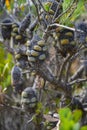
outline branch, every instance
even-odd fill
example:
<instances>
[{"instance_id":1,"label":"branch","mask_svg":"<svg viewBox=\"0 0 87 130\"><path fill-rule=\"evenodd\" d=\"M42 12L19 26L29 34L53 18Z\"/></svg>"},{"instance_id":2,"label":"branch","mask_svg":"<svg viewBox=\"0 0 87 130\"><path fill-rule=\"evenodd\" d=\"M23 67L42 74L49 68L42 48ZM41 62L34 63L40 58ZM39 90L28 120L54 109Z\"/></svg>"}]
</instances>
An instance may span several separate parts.
<instances>
[{"instance_id":1,"label":"branch","mask_svg":"<svg viewBox=\"0 0 87 130\"><path fill-rule=\"evenodd\" d=\"M66 73L65 82L68 82L69 72L71 65L71 63L73 62L69 61L66 68Z\"/></svg>"},{"instance_id":2,"label":"branch","mask_svg":"<svg viewBox=\"0 0 87 130\"><path fill-rule=\"evenodd\" d=\"M82 74L84 69L84 68L83 64L77 71L70 79L70 81L72 81L78 78L79 76L80 78Z\"/></svg>"},{"instance_id":3,"label":"branch","mask_svg":"<svg viewBox=\"0 0 87 130\"><path fill-rule=\"evenodd\" d=\"M0 2L0 5L5 13L6 13L7 16L13 20L11 21L15 21L14 22L19 24L19 20L18 22L17 19L16 19L10 14L9 13L1 4ZM6 25L6 24L5 23L5 25Z\"/></svg>"},{"instance_id":4,"label":"branch","mask_svg":"<svg viewBox=\"0 0 87 130\"><path fill-rule=\"evenodd\" d=\"M41 1L39 0L38 1L40 5L43 9L46 14L47 12L44 7Z\"/></svg>"},{"instance_id":5,"label":"branch","mask_svg":"<svg viewBox=\"0 0 87 130\"><path fill-rule=\"evenodd\" d=\"M38 23L38 19L37 17L31 25L30 25L29 29L31 32L34 31L34 30Z\"/></svg>"},{"instance_id":6,"label":"branch","mask_svg":"<svg viewBox=\"0 0 87 130\"><path fill-rule=\"evenodd\" d=\"M86 79L77 79L73 81L68 83L67 85L73 85L77 83L81 83L87 81L87 77Z\"/></svg>"},{"instance_id":7,"label":"branch","mask_svg":"<svg viewBox=\"0 0 87 130\"><path fill-rule=\"evenodd\" d=\"M44 63L41 65L34 66L34 69L36 69L38 75L39 75L44 79L47 81L48 81L52 84L54 85L56 90L63 91L65 94L70 96L71 97L72 90L71 86L66 85L65 82L61 81L60 82L58 78L58 81L54 75L53 77L53 75L48 69L46 64ZM68 94L66 93L69 92Z\"/></svg>"},{"instance_id":8,"label":"branch","mask_svg":"<svg viewBox=\"0 0 87 130\"><path fill-rule=\"evenodd\" d=\"M83 34L84 31L77 29L73 28L63 25L55 23L48 26L50 27L48 28L52 27L50 28L55 27L60 27L71 30L72 31L77 32L75 31L79 32L82 32Z\"/></svg>"},{"instance_id":9,"label":"branch","mask_svg":"<svg viewBox=\"0 0 87 130\"><path fill-rule=\"evenodd\" d=\"M35 7L37 12L38 19L40 22L39 10L38 11L38 6L35 0L31 0Z\"/></svg>"},{"instance_id":10,"label":"branch","mask_svg":"<svg viewBox=\"0 0 87 130\"><path fill-rule=\"evenodd\" d=\"M70 57L68 61L68 63L66 69L66 73L65 82L68 82L69 72L71 65L74 59L76 59L76 58L79 54L79 52L77 52L77 53Z\"/></svg>"},{"instance_id":11,"label":"branch","mask_svg":"<svg viewBox=\"0 0 87 130\"><path fill-rule=\"evenodd\" d=\"M68 55L62 64L60 70L58 78L59 76L59 80L60 80L65 66L70 58L71 58L71 55Z\"/></svg>"},{"instance_id":12,"label":"branch","mask_svg":"<svg viewBox=\"0 0 87 130\"><path fill-rule=\"evenodd\" d=\"M56 11L54 14L52 21L53 23L55 19L60 6L60 4L58 4Z\"/></svg>"}]
</instances>

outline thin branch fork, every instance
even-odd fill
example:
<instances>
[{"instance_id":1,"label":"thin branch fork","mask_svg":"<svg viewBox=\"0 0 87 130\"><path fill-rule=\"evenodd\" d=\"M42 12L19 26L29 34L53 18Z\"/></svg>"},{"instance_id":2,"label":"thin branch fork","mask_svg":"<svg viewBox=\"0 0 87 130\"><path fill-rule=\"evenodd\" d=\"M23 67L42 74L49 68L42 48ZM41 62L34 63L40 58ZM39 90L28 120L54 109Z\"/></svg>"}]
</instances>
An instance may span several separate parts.
<instances>
[{"instance_id":1,"label":"thin branch fork","mask_svg":"<svg viewBox=\"0 0 87 130\"><path fill-rule=\"evenodd\" d=\"M67 95L68 90L69 91L68 95L71 96L71 92L72 90L71 86L70 86L66 84L64 83L66 82L60 81L58 80L60 79L56 79L56 78L48 69L46 64L44 62L43 64L39 66L35 66L38 76L39 75L44 79L54 85L56 90L62 91Z\"/></svg>"}]
</instances>

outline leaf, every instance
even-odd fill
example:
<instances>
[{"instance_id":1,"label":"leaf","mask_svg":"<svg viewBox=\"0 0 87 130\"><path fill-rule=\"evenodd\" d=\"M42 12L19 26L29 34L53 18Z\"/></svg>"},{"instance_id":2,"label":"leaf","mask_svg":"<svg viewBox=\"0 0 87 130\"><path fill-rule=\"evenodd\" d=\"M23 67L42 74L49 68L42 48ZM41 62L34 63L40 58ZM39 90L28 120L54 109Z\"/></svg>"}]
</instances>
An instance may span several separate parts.
<instances>
[{"instance_id":1,"label":"leaf","mask_svg":"<svg viewBox=\"0 0 87 130\"><path fill-rule=\"evenodd\" d=\"M63 120L65 119L70 120L72 119L72 114L70 109L68 108L64 108L59 110L60 119Z\"/></svg>"},{"instance_id":2,"label":"leaf","mask_svg":"<svg viewBox=\"0 0 87 130\"><path fill-rule=\"evenodd\" d=\"M73 119L76 123L77 122L81 119L82 115L82 111L80 110L75 110L73 113Z\"/></svg>"},{"instance_id":3,"label":"leaf","mask_svg":"<svg viewBox=\"0 0 87 130\"><path fill-rule=\"evenodd\" d=\"M74 123L73 120L70 120L70 121L66 119L62 122L61 120L60 126L60 130L73 130Z\"/></svg>"},{"instance_id":4,"label":"leaf","mask_svg":"<svg viewBox=\"0 0 87 130\"><path fill-rule=\"evenodd\" d=\"M77 7L72 16L71 21L73 21L77 19L77 18L81 16L81 14L85 13L85 6L84 8L85 1L83 0L84 1L79 1Z\"/></svg>"},{"instance_id":5,"label":"leaf","mask_svg":"<svg viewBox=\"0 0 87 130\"><path fill-rule=\"evenodd\" d=\"M4 51L3 46L0 45L0 64L4 63L3 57L4 59L5 55Z\"/></svg>"},{"instance_id":6,"label":"leaf","mask_svg":"<svg viewBox=\"0 0 87 130\"><path fill-rule=\"evenodd\" d=\"M82 127L81 128L80 130L87 130L87 125Z\"/></svg>"},{"instance_id":7,"label":"leaf","mask_svg":"<svg viewBox=\"0 0 87 130\"><path fill-rule=\"evenodd\" d=\"M41 112L42 108L43 107L41 102L38 102L37 107L36 113L39 114Z\"/></svg>"},{"instance_id":8,"label":"leaf","mask_svg":"<svg viewBox=\"0 0 87 130\"><path fill-rule=\"evenodd\" d=\"M80 129L80 125L81 124L77 123L73 125L73 130L79 130Z\"/></svg>"},{"instance_id":9,"label":"leaf","mask_svg":"<svg viewBox=\"0 0 87 130\"><path fill-rule=\"evenodd\" d=\"M51 4L50 2L46 2L44 5L44 9L48 12L49 12Z\"/></svg>"},{"instance_id":10,"label":"leaf","mask_svg":"<svg viewBox=\"0 0 87 130\"><path fill-rule=\"evenodd\" d=\"M67 25L71 26L70 25L72 26L74 24L72 24L77 18L81 16L81 14L85 12L84 1L85 0L81 1L77 1L79 0L74 1L72 5L71 4L72 1L68 0L65 0L63 3L63 11L66 11L69 7L70 6L72 7L65 13L64 14L60 19L60 23ZM71 14L71 12L72 12L72 13Z\"/></svg>"},{"instance_id":11,"label":"leaf","mask_svg":"<svg viewBox=\"0 0 87 130\"><path fill-rule=\"evenodd\" d=\"M2 75L4 76L6 72L8 69L8 63L6 63L6 65L4 67Z\"/></svg>"},{"instance_id":12,"label":"leaf","mask_svg":"<svg viewBox=\"0 0 87 130\"><path fill-rule=\"evenodd\" d=\"M64 0L63 5L63 11L65 11L69 6L72 0Z\"/></svg>"}]
</instances>

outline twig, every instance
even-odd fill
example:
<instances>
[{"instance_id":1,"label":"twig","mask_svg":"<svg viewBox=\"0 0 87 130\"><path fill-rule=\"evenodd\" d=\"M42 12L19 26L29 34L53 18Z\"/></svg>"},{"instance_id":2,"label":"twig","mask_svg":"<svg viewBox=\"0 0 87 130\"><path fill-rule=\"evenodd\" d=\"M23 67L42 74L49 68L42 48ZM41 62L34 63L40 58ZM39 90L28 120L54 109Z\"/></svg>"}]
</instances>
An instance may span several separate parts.
<instances>
[{"instance_id":1,"label":"twig","mask_svg":"<svg viewBox=\"0 0 87 130\"><path fill-rule=\"evenodd\" d=\"M10 13L9 15L8 11L0 4L2 8L7 15L7 16L11 18L14 22L19 24L19 20L18 22Z\"/></svg>"},{"instance_id":2,"label":"twig","mask_svg":"<svg viewBox=\"0 0 87 130\"><path fill-rule=\"evenodd\" d=\"M63 25L55 23L54 24L50 24L46 29L44 32L43 36L43 40L44 38L46 42L49 36L51 32L52 34L51 29L51 28L56 28L54 30L52 29L53 33L57 27L61 27L75 32L78 31L76 32L80 32L84 33L84 31L77 29L73 28Z\"/></svg>"},{"instance_id":3,"label":"twig","mask_svg":"<svg viewBox=\"0 0 87 130\"><path fill-rule=\"evenodd\" d=\"M40 5L43 9L45 12L46 14L47 12L44 7L41 1L39 0L38 1Z\"/></svg>"},{"instance_id":4,"label":"twig","mask_svg":"<svg viewBox=\"0 0 87 130\"><path fill-rule=\"evenodd\" d=\"M56 17L60 4L58 4L56 11L54 14L52 21L53 24Z\"/></svg>"},{"instance_id":5,"label":"twig","mask_svg":"<svg viewBox=\"0 0 87 130\"><path fill-rule=\"evenodd\" d=\"M70 59L71 55L68 55L62 64L60 70L58 78L59 80L60 81L64 68L69 59Z\"/></svg>"},{"instance_id":6,"label":"twig","mask_svg":"<svg viewBox=\"0 0 87 130\"><path fill-rule=\"evenodd\" d=\"M37 87L37 85L39 78L37 75L36 77L33 84L32 88L36 89Z\"/></svg>"},{"instance_id":7,"label":"twig","mask_svg":"<svg viewBox=\"0 0 87 130\"><path fill-rule=\"evenodd\" d=\"M79 52L70 57L70 60L69 58L68 63L66 69L66 73L65 82L68 82L69 72L72 62L78 55Z\"/></svg>"},{"instance_id":8,"label":"twig","mask_svg":"<svg viewBox=\"0 0 87 130\"><path fill-rule=\"evenodd\" d=\"M80 78L82 74L84 69L84 68L83 64L77 71L70 79L69 81L72 81L78 78L79 76Z\"/></svg>"},{"instance_id":9,"label":"twig","mask_svg":"<svg viewBox=\"0 0 87 130\"><path fill-rule=\"evenodd\" d=\"M68 96L71 96L71 92L72 90L71 86L67 86L65 82L61 81L60 81L51 73L50 72L47 68L46 66L47 66L44 62L43 64L39 66L35 66L35 68L37 72L37 74L41 76L41 77L47 81L48 81L52 84L54 85L56 90L62 91L67 95L68 90L69 91Z\"/></svg>"},{"instance_id":10,"label":"twig","mask_svg":"<svg viewBox=\"0 0 87 130\"><path fill-rule=\"evenodd\" d=\"M9 47L8 43L6 42L8 41L2 41L4 40L0 39L0 43L5 45L6 50L13 55L14 55L14 49Z\"/></svg>"},{"instance_id":11,"label":"twig","mask_svg":"<svg viewBox=\"0 0 87 130\"><path fill-rule=\"evenodd\" d=\"M14 106L12 106L5 104L0 104L0 107L4 107L9 108L16 110L18 110L22 112L25 112L22 108Z\"/></svg>"},{"instance_id":12,"label":"twig","mask_svg":"<svg viewBox=\"0 0 87 130\"><path fill-rule=\"evenodd\" d=\"M12 23L0 23L0 25L8 25L6 26L14 24L14 22L10 22Z\"/></svg>"},{"instance_id":13,"label":"twig","mask_svg":"<svg viewBox=\"0 0 87 130\"><path fill-rule=\"evenodd\" d=\"M65 82L69 81L68 80L69 72L71 64L71 62L68 62L66 69L66 73Z\"/></svg>"},{"instance_id":14,"label":"twig","mask_svg":"<svg viewBox=\"0 0 87 130\"><path fill-rule=\"evenodd\" d=\"M37 12L38 19L40 22L39 10L38 11L38 6L35 0L31 0L35 7Z\"/></svg>"},{"instance_id":15,"label":"twig","mask_svg":"<svg viewBox=\"0 0 87 130\"><path fill-rule=\"evenodd\" d=\"M29 29L30 31L34 31L34 30L38 23L38 19L37 17L31 25L30 25Z\"/></svg>"},{"instance_id":16,"label":"twig","mask_svg":"<svg viewBox=\"0 0 87 130\"><path fill-rule=\"evenodd\" d=\"M23 74L30 73L30 70L26 70L21 73Z\"/></svg>"},{"instance_id":17,"label":"twig","mask_svg":"<svg viewBox=\"0 0 87 130\"><path fill-rule=\"evenodd\" d=\"M67 85L73 85L77 83L81 83L87 81L87 77L86 79L77 79L73 81L68 83Z\"/></svg>"},{"instance_id":18,"label":"twig","mask_svg":"<svg viewBox=\"0 0 87 130\"><path fill-rule=\"evenodd\" d=\"M83 34L84 31L77 29L73 28L63 25L55 23L50 25L49 24L48 30L51 26L51 28L54 27L60 27L71 30L72 31L77 32L75 31L79 32L82 32Z\"/></svg>"}]
</instances>

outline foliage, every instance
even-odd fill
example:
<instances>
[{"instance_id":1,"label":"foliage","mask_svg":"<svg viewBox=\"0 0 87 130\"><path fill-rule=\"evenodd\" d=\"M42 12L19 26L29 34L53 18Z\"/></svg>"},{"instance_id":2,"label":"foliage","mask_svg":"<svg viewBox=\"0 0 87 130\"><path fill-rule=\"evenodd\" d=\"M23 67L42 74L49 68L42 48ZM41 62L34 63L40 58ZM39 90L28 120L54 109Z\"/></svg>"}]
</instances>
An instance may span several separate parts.
<instances>
[{"instance_id":1,"label":"foliage","mask_svg":"<svg viewBox=\"0 0 87 130\"><path fill-rule=\"evenodd\" d=\"M60 21L62 24L65 24L65 25L67 24L67 25L71 25L74 24L74 21L77 19L81 16L81 14L83 14L83 12L85 12L85 7L84 7L85 1L78 1L78 0L76 0L76 3L72 4L72 6L71 9L67 13L65 13L65 15L62 17ZM63 2L63 11L65 11L71 4L72 3L72 0L64 0L64 2ZM78 4L78 5L77 4ZM72 12L72 13L71 12ZM71 13L71 14L70 14Z\"/></svg>"},{"instance_id":2,"label":"foliage","mask_svg":"<svg viewBox=\"0 0 87 130\"><path fill-rule=\"evenodd\" d=\"M8 87L11 83L11 79L10 72L13 65L13 61L11 60L13 60L12 55L8 53L6 55L6 51L4 50L2 44L0 47L0 87L1 85L3 90L4 89Z\"/></svg>"},{"instance_id":3,"label":"foliage","mask_svg":"<svg viewBox=\"0 0 87 130\"><path fill-rule=\"evenodd\" d=\"M79 121L81 119L82 113L80 110L75 110L74 112L70 112L72 111L68 108L64 108L59 110L60 120L61 118L60 130L80 130L80 126Z\"/></svg>"}]
</instances>

